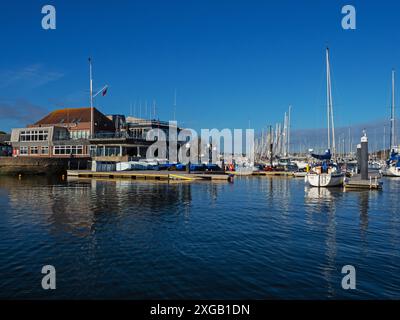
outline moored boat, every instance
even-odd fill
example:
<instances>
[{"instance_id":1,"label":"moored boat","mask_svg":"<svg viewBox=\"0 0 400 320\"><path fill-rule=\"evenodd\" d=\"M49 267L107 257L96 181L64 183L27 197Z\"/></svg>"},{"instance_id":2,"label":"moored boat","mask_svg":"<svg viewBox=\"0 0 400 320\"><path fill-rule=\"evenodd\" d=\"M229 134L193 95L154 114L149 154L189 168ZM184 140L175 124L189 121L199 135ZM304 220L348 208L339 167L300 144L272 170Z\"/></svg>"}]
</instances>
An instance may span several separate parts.
<instances>
[{"instance_id":1,"label":"moored boat","mask_svg":"<svg viewBox=\"0 0 400 320\"><path fill-rule=\"evenodd\" d=\"M345 175L341 172L337 172L317 173L311 172L306 175L305 180L310 186L317 187L333 187L342 186L344 182Z\"/></svg>"},{"instance_id":2,"label":"moored boat","mask_svg":"<svg viewBox=\"0 0 400 320\"><path fill-rule=\"evenodd\" d=\"M323 155L311 154L311 156L319 161L309 169L305 177L305 183L315 187L334 187L343 185L345 174L341 170L339 166L331 161L332 157L331 150L331 137L332 139L332 147L335 152L335 134L334 127L333 106L332 99L331 80L330 71L329 50L327 47L326 52L327 84L327 107L328 139L328 149Z\"/></svg>"},{"instance_id":3,"label":"moored boat","mask_svg":"<svg viewBox=\"0 0 400 320\"><path fill-rule=\"evenodd\" d=\"M396 119L395 112L395 70L392 70L392 105L391 112L390 127L391 131L390 140L391 153L389 158L386 163L386 167L381 171L382 175L392 177L400 177L400 156L398 148L396 143L397 141L395 123L395 117Z\"/></svg>"},{"instance_id":4,"label":"moored boat","mask_svg":"<svg viewBox=\"0 0 400 320\"><path fill-rule=\"evenodd\" d=\"M387 162L387 166L382 170L382 175L392 177L400 177L400 157L399 153L394 150L392 150L391 156Z\"/></svg>"}]
</instances>

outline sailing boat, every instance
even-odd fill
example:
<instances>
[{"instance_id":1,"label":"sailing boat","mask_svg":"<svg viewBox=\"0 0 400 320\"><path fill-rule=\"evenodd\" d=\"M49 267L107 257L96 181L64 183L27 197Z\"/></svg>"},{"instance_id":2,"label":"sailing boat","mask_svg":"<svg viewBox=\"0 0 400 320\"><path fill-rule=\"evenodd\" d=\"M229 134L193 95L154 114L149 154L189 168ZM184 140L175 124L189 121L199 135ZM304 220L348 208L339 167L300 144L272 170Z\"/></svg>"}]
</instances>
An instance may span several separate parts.
<instances>
[{"instance_id":1,"label":"sailing boat","mask_svg":"<svg viewBox=\"0 0 400 320\"><path fill-rule=\"evenodd\" d=\"M398 151L398 147L396 145L396 140L395 117L395 70L392 70L392 100L391 117L390 122L391 120L391 125L390 146L391 152L390 157L387 161L387 166L383 171L383 175L387 176L400 177L400 156Z\"/></svg>"},{"instance_id":2,"label":"sailing boat","mask_svg":"<svg viewBox=\"0 0 400 320\"><path fill-rule=\"evenodd\" d=\"M322 155L311 154L317 160L317 164L310 169L305 178L305 182L311 186L316 187L334 187L343 185L345 175L336 164L332 162L331 143L331 137L332 139L332 150L335 154L335 133L334 126L333 107L332 98L331 79L330 70L329 47L326 51L327 97L327 110L328 148L325 153Z\"/></svg>"}]
</instances>

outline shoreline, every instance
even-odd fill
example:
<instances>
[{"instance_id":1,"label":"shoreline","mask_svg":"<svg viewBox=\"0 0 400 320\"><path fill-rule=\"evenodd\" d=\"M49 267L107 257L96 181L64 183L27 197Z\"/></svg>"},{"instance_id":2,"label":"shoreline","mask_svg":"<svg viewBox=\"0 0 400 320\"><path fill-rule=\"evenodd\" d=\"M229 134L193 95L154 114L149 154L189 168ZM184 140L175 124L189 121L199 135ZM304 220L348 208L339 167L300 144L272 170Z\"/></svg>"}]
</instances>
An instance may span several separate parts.
<instances>
[{"instance_id":1,"label":"shoreline","mask_svg":"<svg viewBox=\"0 0 400 320\"><path fill-rule=\"evenodd\" d=\"M86 169L89 158L68 158L32 157L0 157L0 176L9 175L17 175L21 174L26 175L46 175L59 174L66 173L69 168L75 168Z\"/></svg>"}]
</instances>

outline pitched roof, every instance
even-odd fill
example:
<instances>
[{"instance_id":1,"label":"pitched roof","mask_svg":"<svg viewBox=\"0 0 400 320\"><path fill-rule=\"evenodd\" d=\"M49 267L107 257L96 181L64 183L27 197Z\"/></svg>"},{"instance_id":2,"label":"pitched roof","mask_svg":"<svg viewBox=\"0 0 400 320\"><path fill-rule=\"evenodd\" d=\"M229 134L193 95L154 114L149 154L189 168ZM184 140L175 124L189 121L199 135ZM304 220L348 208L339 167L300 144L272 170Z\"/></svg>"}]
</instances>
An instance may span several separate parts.
<instances>
[{"instance_id":1,"label":"pitched roof","mask_svg":"<svg viewBox=\"0 0 400 320\"><path fill-rule=\"evenodd\" d=\"M64 126L65 124L69 124L90 123L91 119L91 107L85 107L83 108L74 108L62 109L56 110L50 113L43 118L29 127L44 126ZM93 108L94 118L94 130L107 131L115 131L115 127L113 122L109 119L102 113L95 108Z\"/></svg>"},{"instance_id":2,"label":"pitched roof","mask_svg":"<svg viewBox=\"0 0 400 320\"><path fill-rule=\"evenodd\" d=\"M90 107L86 107L82 108L72 108L62 109L56 110L50 113L40 120L35 123L35 125L54 124L70 123L89 122L91 121L91 116ZM100 113L95 107L94 109L94 113Z\"/></svg>"}]
</instances>

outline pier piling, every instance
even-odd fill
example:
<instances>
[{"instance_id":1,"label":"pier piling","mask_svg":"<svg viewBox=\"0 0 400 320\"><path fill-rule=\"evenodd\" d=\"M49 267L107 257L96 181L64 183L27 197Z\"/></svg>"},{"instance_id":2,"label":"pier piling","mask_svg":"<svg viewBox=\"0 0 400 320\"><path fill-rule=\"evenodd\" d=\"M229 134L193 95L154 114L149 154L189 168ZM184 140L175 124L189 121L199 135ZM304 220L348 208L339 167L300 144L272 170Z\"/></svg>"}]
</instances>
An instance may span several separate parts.
<instances>
[{"instance_id":1,"label":"pier piling","mask_svg":"<svg viewBox=\"0 0 400 320\"><path fill-rule=\"evenodd\" d=\"M368 180L368 139L365 131L364 134L362 138L361 139L361 179L364 180Z\"/></svg>"}]
</instances>

